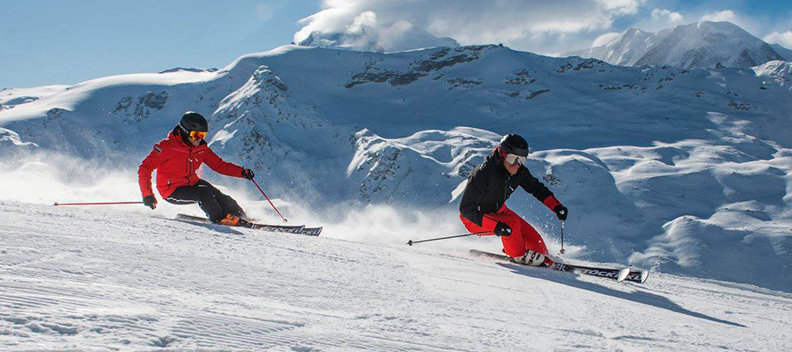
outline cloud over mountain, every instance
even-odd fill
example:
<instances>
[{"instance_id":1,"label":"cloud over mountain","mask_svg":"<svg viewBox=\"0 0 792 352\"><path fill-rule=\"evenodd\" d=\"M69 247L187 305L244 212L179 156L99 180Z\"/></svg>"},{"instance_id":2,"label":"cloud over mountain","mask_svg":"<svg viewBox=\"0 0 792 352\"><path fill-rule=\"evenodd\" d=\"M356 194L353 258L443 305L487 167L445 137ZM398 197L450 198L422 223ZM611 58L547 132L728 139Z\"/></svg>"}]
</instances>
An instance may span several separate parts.
<instances>
[{"instance_id":1,"label":"cloud over mountain","mask_svg":"<svg viewBox=\"0 0 792 352\"><path fill-rule=\"evenodd\" d=\"M503 43L510 46L542 53L562 52L580 40L575 34L606 30L612 26L614 20L621 16L635 14L642 3L637 0L603 1L564 0L551 2L537 1L514 1L483 2L474 0L444 1L398 2L379 0L356 0L350 1L328 0L323 3L323 10L302 20L304 27L294 35L294 42L300 44L366 50L393 51L438 45Z\"/></svg>"},{"instance_id":2,"label":"cloud over mountain","mask_svg":"<svg viewBox=\"0 0 792 352\"><path fill-rule=\"evenodd\" d=\"M787 48L792 48L792 31L787 31L782 33L777 31L769 34L763 38L764 41L773 44L777 44Z\"/></svg>"},{"instance_id":3,"label":"cloud over mountain","mask_svg":"<svg viewBox=\"0 0 792 352\"><path fill-rule=\"evenodd\" d=\"M377 15L371 11L365 11L356 16L351 23L328 31L316 30L311 31L307 37L295 42L300 45L342 48L348 49L370 51L403 51L417 48L441 46L455 47L460 45L453 39L447 37L439 38L420 28L416 28L409 22L401 20L388 24L383 24L377 20Z\"/></svg>"}]
</instances>

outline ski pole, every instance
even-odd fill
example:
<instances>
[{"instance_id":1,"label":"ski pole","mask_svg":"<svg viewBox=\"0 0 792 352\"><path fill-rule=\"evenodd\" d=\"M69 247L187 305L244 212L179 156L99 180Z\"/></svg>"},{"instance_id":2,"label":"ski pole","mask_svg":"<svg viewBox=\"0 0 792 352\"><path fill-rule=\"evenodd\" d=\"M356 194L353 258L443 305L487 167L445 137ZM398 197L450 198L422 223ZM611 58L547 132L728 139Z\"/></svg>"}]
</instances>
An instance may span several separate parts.
<instances>
[{"instance_id":1,"label":"ski pole","mask_svg":"<svg viewBox=\"0 0 792 352\"><path fill-rule=\"evenodd\" d=\"M417 243L427 242L440 240L454 238L471 236L475 235L479 236L483 234L489 233L493 233L490 231L485 231L483 232L469 233L444 237L435 238L420 240L412 241L414 240L410 240L406 243L410 246Z\"/></svg>"},{"instance_id":2,"label":"ski pole","mask_svg":"<svg viewBox=\"0 0 792 352\"><path fill-rule=\"evenodd\" d=\"M564 254L565 253L564 246L564 226L565 222L563 219L561 222L561 247L560 254Z\"/></svg>"},{"instance_id":3,"label":"ski pole","mask_svg":"<svg viewBox=\"0 0 792 352\"><path fill-rule=\"evenodd\" d=\"M113 205L136 204L143 204L143 202L141 201L125 201L121 202L103 202L81 203L62 203L56 202L52 205L57 206L79 206L102 205Z\"/></svg>"},{"instance_id":4,"label":"ski pole","mask_svg":"<svg viewBox=\"0 0 792 352\"><path fill-rule=\"evenodd\" d=\"M251 180L261 193L266 199L273 208L282 219L283 219L284 223L287 222L287 219L282 216L282 215L272 202L268 197L257 183L255 180L251 179Z\"/></svg>"}]
</instances>

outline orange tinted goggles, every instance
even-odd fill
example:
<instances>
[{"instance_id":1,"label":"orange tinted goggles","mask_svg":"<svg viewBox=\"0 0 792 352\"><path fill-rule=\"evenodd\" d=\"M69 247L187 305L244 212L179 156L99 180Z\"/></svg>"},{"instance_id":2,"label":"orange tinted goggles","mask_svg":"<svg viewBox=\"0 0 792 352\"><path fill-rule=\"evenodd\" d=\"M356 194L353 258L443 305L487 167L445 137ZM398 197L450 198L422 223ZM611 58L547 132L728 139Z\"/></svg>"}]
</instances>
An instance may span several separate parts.
<instances>
[{"instance_id":1,"label":"orange tinted goggles","mask_svg":"<svg viewBox=\"0 0 792 352\"><path fill-rule=\"evenodd\" d=\"M203 139L206 137L207 133L208 132L190 131L189 134L190 137L197 140Z\"/></svg>"}]
</instances>

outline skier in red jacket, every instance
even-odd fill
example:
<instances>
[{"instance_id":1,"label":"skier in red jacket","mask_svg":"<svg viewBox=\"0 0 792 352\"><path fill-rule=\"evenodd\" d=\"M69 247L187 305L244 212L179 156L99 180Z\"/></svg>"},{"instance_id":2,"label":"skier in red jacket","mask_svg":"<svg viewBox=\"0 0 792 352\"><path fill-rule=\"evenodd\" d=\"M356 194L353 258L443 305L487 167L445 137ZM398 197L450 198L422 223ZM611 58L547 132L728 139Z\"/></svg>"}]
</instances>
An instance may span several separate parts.
<instances>
[{"instance_id":1,"label":"skier in red jacket","mask_svg":"<svg viewBox=\"0 0 792 352\"><path fill-rule=\"evenodd\" d=\"M548 251L542 238L534 228L518 215L506 206L506 200L519 186L531 194L556 214L559 219L565 221L568 215L568 209L554 196L552 192L530 173L524 165L528 154L528 145L524 138L515 134L505 135L499 145L487 158L484 162L473 171L468 180L460 205L460 218L466 228L473 233L489 232L501 238L505 254L517 261L535 266L550 265L554 263L547 257Z\"/></svg>"},{"instance_id":2,"label":"skier in red jacket","mask_svg":"<svg viewBox=\"0 0 792 352\"><path fill-rule=\"evenodd\" d=\"M168 137L154 145L153 149L142 162L138 169L139 182L144 204L152 209L156 208L157 201L152 191L151 176L153 171L157 169L156 185L161 196L171 204L198 204L212 222L232 226L239 224L240 218L247 220L244 212L234 199L224 194L208 182L199 178L195 171L204 163L217 172L225 175L253 180L254 176L252 171L223 160L212 151L205 140L208 130L208 122L203 116L195 112L189 111L183 115L179 124L169 133Z\"/></svg>"}]
</instances>

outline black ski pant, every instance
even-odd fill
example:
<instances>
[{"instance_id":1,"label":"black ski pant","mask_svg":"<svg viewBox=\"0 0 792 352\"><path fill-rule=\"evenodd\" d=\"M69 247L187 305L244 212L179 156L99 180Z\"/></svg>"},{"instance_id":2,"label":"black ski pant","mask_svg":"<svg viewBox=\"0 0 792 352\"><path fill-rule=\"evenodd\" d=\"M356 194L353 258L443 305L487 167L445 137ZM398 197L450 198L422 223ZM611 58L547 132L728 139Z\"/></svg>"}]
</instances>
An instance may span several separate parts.
<instances>
[{"instance_id":1,"label":"black ski pant","mask_svg":"<svg viewBox=\"0 0 792 352\"><path fill-rule=\"evenodd\" d=\"M223 193L208 182L204 180L199 180L196 184L189 186L183 186L176 188L170 196L165 199L170 203L180 205L197 203L211 221L216 223L225 218L228 213L246 219L245 213L235 200L229 196Z\"/></svg>"}]
</instances>

